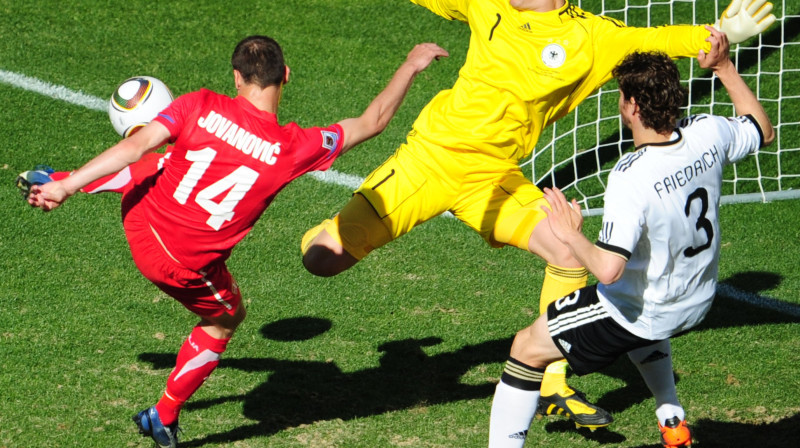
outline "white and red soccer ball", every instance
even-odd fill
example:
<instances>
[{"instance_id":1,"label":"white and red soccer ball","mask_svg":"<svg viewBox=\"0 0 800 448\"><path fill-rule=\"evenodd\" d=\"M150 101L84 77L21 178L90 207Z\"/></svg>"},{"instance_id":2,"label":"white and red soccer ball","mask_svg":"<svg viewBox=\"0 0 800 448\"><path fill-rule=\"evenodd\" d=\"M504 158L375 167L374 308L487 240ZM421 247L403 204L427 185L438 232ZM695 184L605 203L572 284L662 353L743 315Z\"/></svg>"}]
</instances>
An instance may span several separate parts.
<instances>
[{"instance_id":1,"label":"white and red soccer ball","mask_svg":"<svg viewBox=\"0 0 800 448\"><path fill-rule=\"evenodd\" d=\"M138 76L127 79L116 88L109 101L108 112L112 124L117 133L123 137L130 136L152 120L173 101L173 96L170 90L163 82L156 78L148 76Z\"/></svg>"}]
</instances>

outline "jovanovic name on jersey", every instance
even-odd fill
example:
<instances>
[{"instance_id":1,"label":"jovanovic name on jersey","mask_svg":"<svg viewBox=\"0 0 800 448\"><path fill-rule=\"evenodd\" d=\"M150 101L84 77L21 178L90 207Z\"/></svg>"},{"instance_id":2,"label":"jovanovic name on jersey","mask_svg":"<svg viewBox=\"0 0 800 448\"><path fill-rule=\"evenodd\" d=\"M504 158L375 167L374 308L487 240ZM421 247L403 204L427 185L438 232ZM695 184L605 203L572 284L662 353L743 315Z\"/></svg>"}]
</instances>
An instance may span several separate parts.
<instances>
[{"instance_id":1,"label":"jovanovic name on jersey","mask_svg":"<svg viewBox=\"0 0 800 448\"><path fill-rule=\"evenodd\" d=\"M198 118L198 127L204 129L209 133L245 154L250 156L268 165L274 165L277 161L277 155L280 154L280 143L273 143L266 141L242 128L231 120L212 110L207 116Z\"/></svg>"}]
</instances>

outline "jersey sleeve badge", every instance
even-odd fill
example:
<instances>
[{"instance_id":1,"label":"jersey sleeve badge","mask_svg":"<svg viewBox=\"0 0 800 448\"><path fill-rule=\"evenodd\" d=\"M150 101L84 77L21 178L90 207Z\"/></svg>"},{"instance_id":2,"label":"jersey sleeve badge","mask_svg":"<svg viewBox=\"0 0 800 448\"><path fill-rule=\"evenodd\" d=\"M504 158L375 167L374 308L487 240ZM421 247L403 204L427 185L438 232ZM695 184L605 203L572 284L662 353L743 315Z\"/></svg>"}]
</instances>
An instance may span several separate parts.
<instances>
[{"instance_id":1,"label":"jersey sleeve badge","mask_svg":"<svg viewBox=\"0 0 800 448\"><path fill-rule=\"evenodd\" d=\"M331 131L323 130L321 131L322 139L322 147L328 149L330 152L334 152L338 146L339 139L340 137L338 133Z\"/></svg>"}]
</instances>

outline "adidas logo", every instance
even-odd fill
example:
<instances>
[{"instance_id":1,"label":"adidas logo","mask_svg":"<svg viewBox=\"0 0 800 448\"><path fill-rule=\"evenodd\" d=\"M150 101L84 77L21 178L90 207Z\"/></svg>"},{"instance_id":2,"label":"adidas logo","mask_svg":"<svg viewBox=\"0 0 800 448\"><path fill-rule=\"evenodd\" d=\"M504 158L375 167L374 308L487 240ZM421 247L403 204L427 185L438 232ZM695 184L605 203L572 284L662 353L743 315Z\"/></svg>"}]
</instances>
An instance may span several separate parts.
<instances>
[{"instance_id":1,"label":"adidas logo","mask_svg":"<svg viewBox=\"0 0 800 448\"><path fill-rule=\"evenodd\" d=\"M558 339L559 344L563 347L566 352L569 353L571 349L571 344L566 341L562 339Z\"/></svg>"},{"instance_id":2,"label":"adidas logo","mask_svg":"<svg viewBox=\"0 0 800 448\"><path fill-rule=\"evenodd\" d=\"M515 433L509 435L508 438L513 439L517 439L522 440L526 439L527 434L529 430L527 430Z\"/></svg>"},{"instance_id":3,"label":"adidas logo","mask_svg":"<svg viewBox=\"0 0 800 448\"><path fill-rule=\"evenodd\" d=\"M522 31L530 32L532 31L531 28L530 24L526 22L526 23L519 27Z\"/></svg>"},{"instance_id":4,"label":"adidas logo","mask_svg":"<svg viewBox=\"0 0 800 448\"><path fill-rule=\"evenodd\" d=\"M667 354L657 350L653 351L653 352L640 362L640 364L645 364L657 361L665 358L669 356Z\"/></svg>"}]
</instances>

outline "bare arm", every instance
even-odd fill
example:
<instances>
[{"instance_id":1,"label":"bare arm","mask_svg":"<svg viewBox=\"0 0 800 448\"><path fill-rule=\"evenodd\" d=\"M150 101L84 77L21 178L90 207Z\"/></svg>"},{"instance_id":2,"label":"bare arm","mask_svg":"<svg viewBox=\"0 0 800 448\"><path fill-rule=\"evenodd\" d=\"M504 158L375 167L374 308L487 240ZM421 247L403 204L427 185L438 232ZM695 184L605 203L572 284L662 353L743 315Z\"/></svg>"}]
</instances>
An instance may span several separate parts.
<instances>
[{"instance_id":1,"label":"bare arm","mask_svg":"<svg viewBox=\"0 0 800 448\"><path fill-rule=\"evenodd\" d=\"M89 183L104 176L118 172L141 158L145 153L155 150L164 144L169 137L169 130L158 122L151 122L138 132L114 145L87 163L71 175L61 180L33 186L28 201L30 205L41 208L46 212L59 206L67 199Z\"/></svg>"},{"instance_id":2,"label":"bare arm","mask_svg":"<svg viewBox=\"0 0 800 448\"><path fill-rule=\"evenodd\" d=\"M602 250L588 240L581 232L583 220L580 206L574 198L570 204L563 193L557 188L544 188L544 195L551 208L542 207L548 216L548 222L555 236L569 248L574 257L602 283L607 284L615 282L622 276L627 260L616 254Z\"/></svg>"},{"instance_id":3,"label":"bare arm","mask_svg":"<svg viewBox=\"0 0 800 448\"><path fill-rule=\"evenodd\" d=\"M434 59L450 56L447 51L432 43L423 43L415 46L408 55L405 61L398 69L385 89L375 97L360 117L346 119L339 122L344 131L343 153L360 143L381 133L391 120L401 104L416 75L428 67Z\"/></svg>"},{"instance_id":4,"label":"bare arm","mask_svg":"<svg viewBox=\"0 0 800 448\"><path fill-rule=\"evenodd\" d=\"M698 62L701 68L712 70L724 85L732 101L738 115L750 115L755 119L762 131L764 140L764 147L774 142L775 134L773 125L760 102L738 73L729 56L729 42L726 35L711 27L706 27L711 33L707 40L712 44L709 52L700 51L697 57Z\"/></svg>"}]
</instances>

